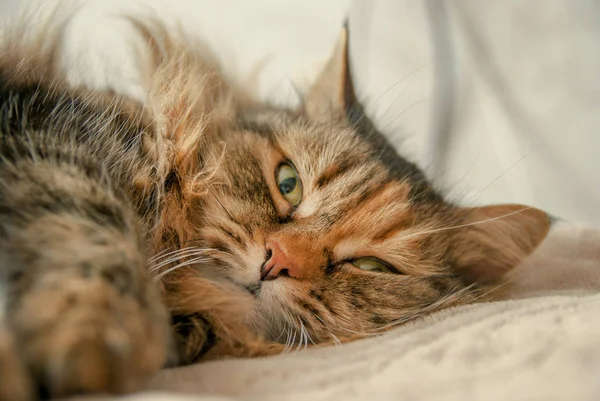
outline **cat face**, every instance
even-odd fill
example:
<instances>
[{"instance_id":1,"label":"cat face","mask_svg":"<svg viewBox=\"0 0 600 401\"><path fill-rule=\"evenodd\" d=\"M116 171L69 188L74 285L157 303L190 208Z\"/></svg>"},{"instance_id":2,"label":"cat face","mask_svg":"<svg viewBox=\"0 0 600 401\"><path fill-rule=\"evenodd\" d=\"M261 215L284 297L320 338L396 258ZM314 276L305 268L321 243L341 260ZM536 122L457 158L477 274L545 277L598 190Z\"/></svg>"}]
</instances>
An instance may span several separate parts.
<instances>
[{"instance_id":1,"label":"cat face","mask_svg":"<svg viewBox=\"0 0 600 401\"><path fill-rule=\"evenodd\" d=\"M445 300L449 303L470 299L470 292L464 291L461 299L452 295L467 284L454 270L452 261L447 259L448 238L434 229L447 226L456 220L451 208L430 193L431 189L422 185L415 191L415 177L397 174L382 162L380 152L344 122L324 124L311 121L303 115L279 114L254 116L253 124L242 123L236 132L226 133L209 159L208 169L216 171L211 188L203 203L204 217L200 236L219 273L255 295L257 309L266 321L266 334L272 339L285 340L288 332L300 332L303 326L315 342L355 333L369 332L420 313Z\"/></svg>"},{"instance_id":2,"label":"cat face","mask_svg":"<svg viewBox=\"0 0 600 401\"><path fill-rule=\"evenodd\" d=\"M206 275L226 280L244 291L253 312L250 323L269 340L284 342L319 342L372 334L444 307L472 302L480 296L485 284L495 282L530 253L546 235L549 225L546 214L535 209L514 205L462 208L447 203L434 190L416 167L399 156L370 122L352 94L345 42L337 51L298 111L253 108L240 112L205 138L201 148L202 175L211 177L193 209L197 217L193 234L208 259L198 265L196 269Z\"/></svg>"}]
</instances>

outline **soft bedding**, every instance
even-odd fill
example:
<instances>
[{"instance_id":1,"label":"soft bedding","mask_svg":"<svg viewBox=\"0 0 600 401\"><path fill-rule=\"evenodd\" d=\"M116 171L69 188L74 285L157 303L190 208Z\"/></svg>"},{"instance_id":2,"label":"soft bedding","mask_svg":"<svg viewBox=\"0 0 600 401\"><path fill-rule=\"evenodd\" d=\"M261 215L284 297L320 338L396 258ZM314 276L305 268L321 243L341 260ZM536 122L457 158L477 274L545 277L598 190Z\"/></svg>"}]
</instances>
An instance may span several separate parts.
<instances>
[{"instance_id":1,"label":"soft bedding","mask_svg":"<svg viewBox=\"0 0 600 401\"><path fill-rule=\"evenodd\" d=\"M593 155L598 148L598 70L597 7L591 0L484 3L469 1L448 1L438 9L431 9L433 2L403 1L359 2L252 2L252 6L234 0L218 7L212 2L174 2L155 14L170 23L179 17L183 27L208 39L225 65L226 72L242 83L254 82L257 95L280 102L296 102L295 88L313 78L330 50L340 21L350 14L358 89L372 103L371 111L381 125L403 149L439 176L439 184L464 200L486 202L515 201L531 203L567 220L598 224L599 184ZM319 350L293 350L284 355L264 359L220 361L164 371L141 393L124 397L130 400L484 400L600 400L600 231L571 223L558 223L540 249L513 272L506 301L467 306L440 312L365 341ZM131 54L129 31L112 14L134 10L136 2L115 3L90 1L67 26L61 57L72 82L118 90L143 100ZM1 0L0 9L6 18L21 6L16 0ZM444 100L455 100L451 109L445 106ZM438 47L451 38L451 48ZM445 126L447 137L437 135ZM452 67L449 77L443 67Z\"/></svg>"}]
</instances>

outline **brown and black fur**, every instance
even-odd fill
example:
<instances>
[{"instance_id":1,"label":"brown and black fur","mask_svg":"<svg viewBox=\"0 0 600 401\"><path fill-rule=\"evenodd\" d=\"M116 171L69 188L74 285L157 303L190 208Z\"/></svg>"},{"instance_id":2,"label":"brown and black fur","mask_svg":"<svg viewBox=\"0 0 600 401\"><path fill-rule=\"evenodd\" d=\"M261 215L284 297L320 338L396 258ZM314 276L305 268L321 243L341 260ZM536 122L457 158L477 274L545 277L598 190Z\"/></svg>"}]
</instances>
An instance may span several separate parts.
<instances>
[{"instance_id":1,"label":"brown and black fur","mask_svg":"<svg viewBox=\"0 0 600 401\"><path fill-rule=\"evenodd\" d=\"M345 39L298 111L277 109L253 102L222 79L212 63L138 23L141 32L157 50L143 67L147 73L148 102L143 108L123 98L68 88L52 68L53 49L12 41L4 48L0 63L0 289L6 300L0 322L0 399L28 399L35 394L62 396L79 392L123 392L133 390L166 363L172 332L180 364L224 356L250 356L277 353L294 346L345 341L376 334L407 321L442 308L477 301L488 283L494 283L540 244L549 227L545 213L517 205L463 208L448 203L431 187L419 169L396 154L364 114L350 86ZM303 201L294 208L278 193L274 171L285 160L294 164L303 185ZM271 281L261 280L261 266L272 256L265 243L276 240L295 267L293 276L288 271ZM392 265L395 273L361 271L350 263L354 258L374 256Z\"/></svg>"}]
</instances>

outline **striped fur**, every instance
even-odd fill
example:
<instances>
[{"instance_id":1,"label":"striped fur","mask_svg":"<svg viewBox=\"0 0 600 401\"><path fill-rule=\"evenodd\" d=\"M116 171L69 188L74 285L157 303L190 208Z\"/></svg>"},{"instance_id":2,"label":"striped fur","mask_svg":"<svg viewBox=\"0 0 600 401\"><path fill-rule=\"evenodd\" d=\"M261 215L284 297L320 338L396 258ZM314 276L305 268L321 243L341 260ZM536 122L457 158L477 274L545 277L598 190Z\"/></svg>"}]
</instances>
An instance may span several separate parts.
<instances>
[{"instance_id":1,"label":"striped fur","mask_svg":"<svg viewBox=\"0 0 600 401\"><path fill-rule=\"evenodd\" d=\"M414 165L398 156L371 124L351 92L345 42L339 48L299 110L283 110L256 103L223 79L212 61L174 40L161 27L132 20L153 51L139 65L145 73L148 101L144 108L118 96L67 88L52 66L54 50L43 42L26 43L5 35L0 60L0 288L6 288L6 309L0 328L0 371L24 372L10 397L28 399L32 388L53 396L96 391L124 392L134 389L166 362L172 330L180 364L225 356L254 356L281 352L296 346L348 341L375 334L441 308L477 301L489 283L493 283L535 248L548 231L548 217L535 209L513 206L462 209L443 200ZM274 178L281 162L292 162L303 184L302 201L294 208L280 193ZM269 281L261 280L261 267L272 255L266 244L276 240L297 270ZM358 270L350 261L363 256L376 257L393 266L395 273L380 273ZM17 353L3 351L4 332Z\"/></svg>"}]
</instances>

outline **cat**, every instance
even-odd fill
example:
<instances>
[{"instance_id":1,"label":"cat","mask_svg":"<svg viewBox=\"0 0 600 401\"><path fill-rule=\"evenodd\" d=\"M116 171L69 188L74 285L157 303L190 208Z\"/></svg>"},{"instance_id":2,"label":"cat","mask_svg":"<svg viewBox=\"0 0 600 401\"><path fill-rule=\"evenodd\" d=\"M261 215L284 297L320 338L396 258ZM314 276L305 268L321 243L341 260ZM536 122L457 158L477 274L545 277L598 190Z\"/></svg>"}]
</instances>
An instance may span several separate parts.
<instances>
[{"instance_id":1,"label":"cat","mask_svg":"<svg viewBox=\"0 0 600 401\"><path fill-rule=\"evenodd\" d=\"M136 390L175 354L179 365L227 356L252 356L276 354L293 346L330 344L375 335L413 319L447 307L477 302L544 239L551 225L546 213L519 204L464 208L446 201L416 166L398 155L368 118L352 87L345 28L331 58L298 109L284 109L257 102L222 77L211 59L183 41L174 40L164 28L132 20L153 51L147 62L141 62L148 98L144 107L118 95L68 87L55 65L56 47L18 39L23 34L5 34L0 60L0 289L5 297L4 314L0 316L0 399L19 400L97 392L120 393Z\"/></svg>"}]
</instances>

